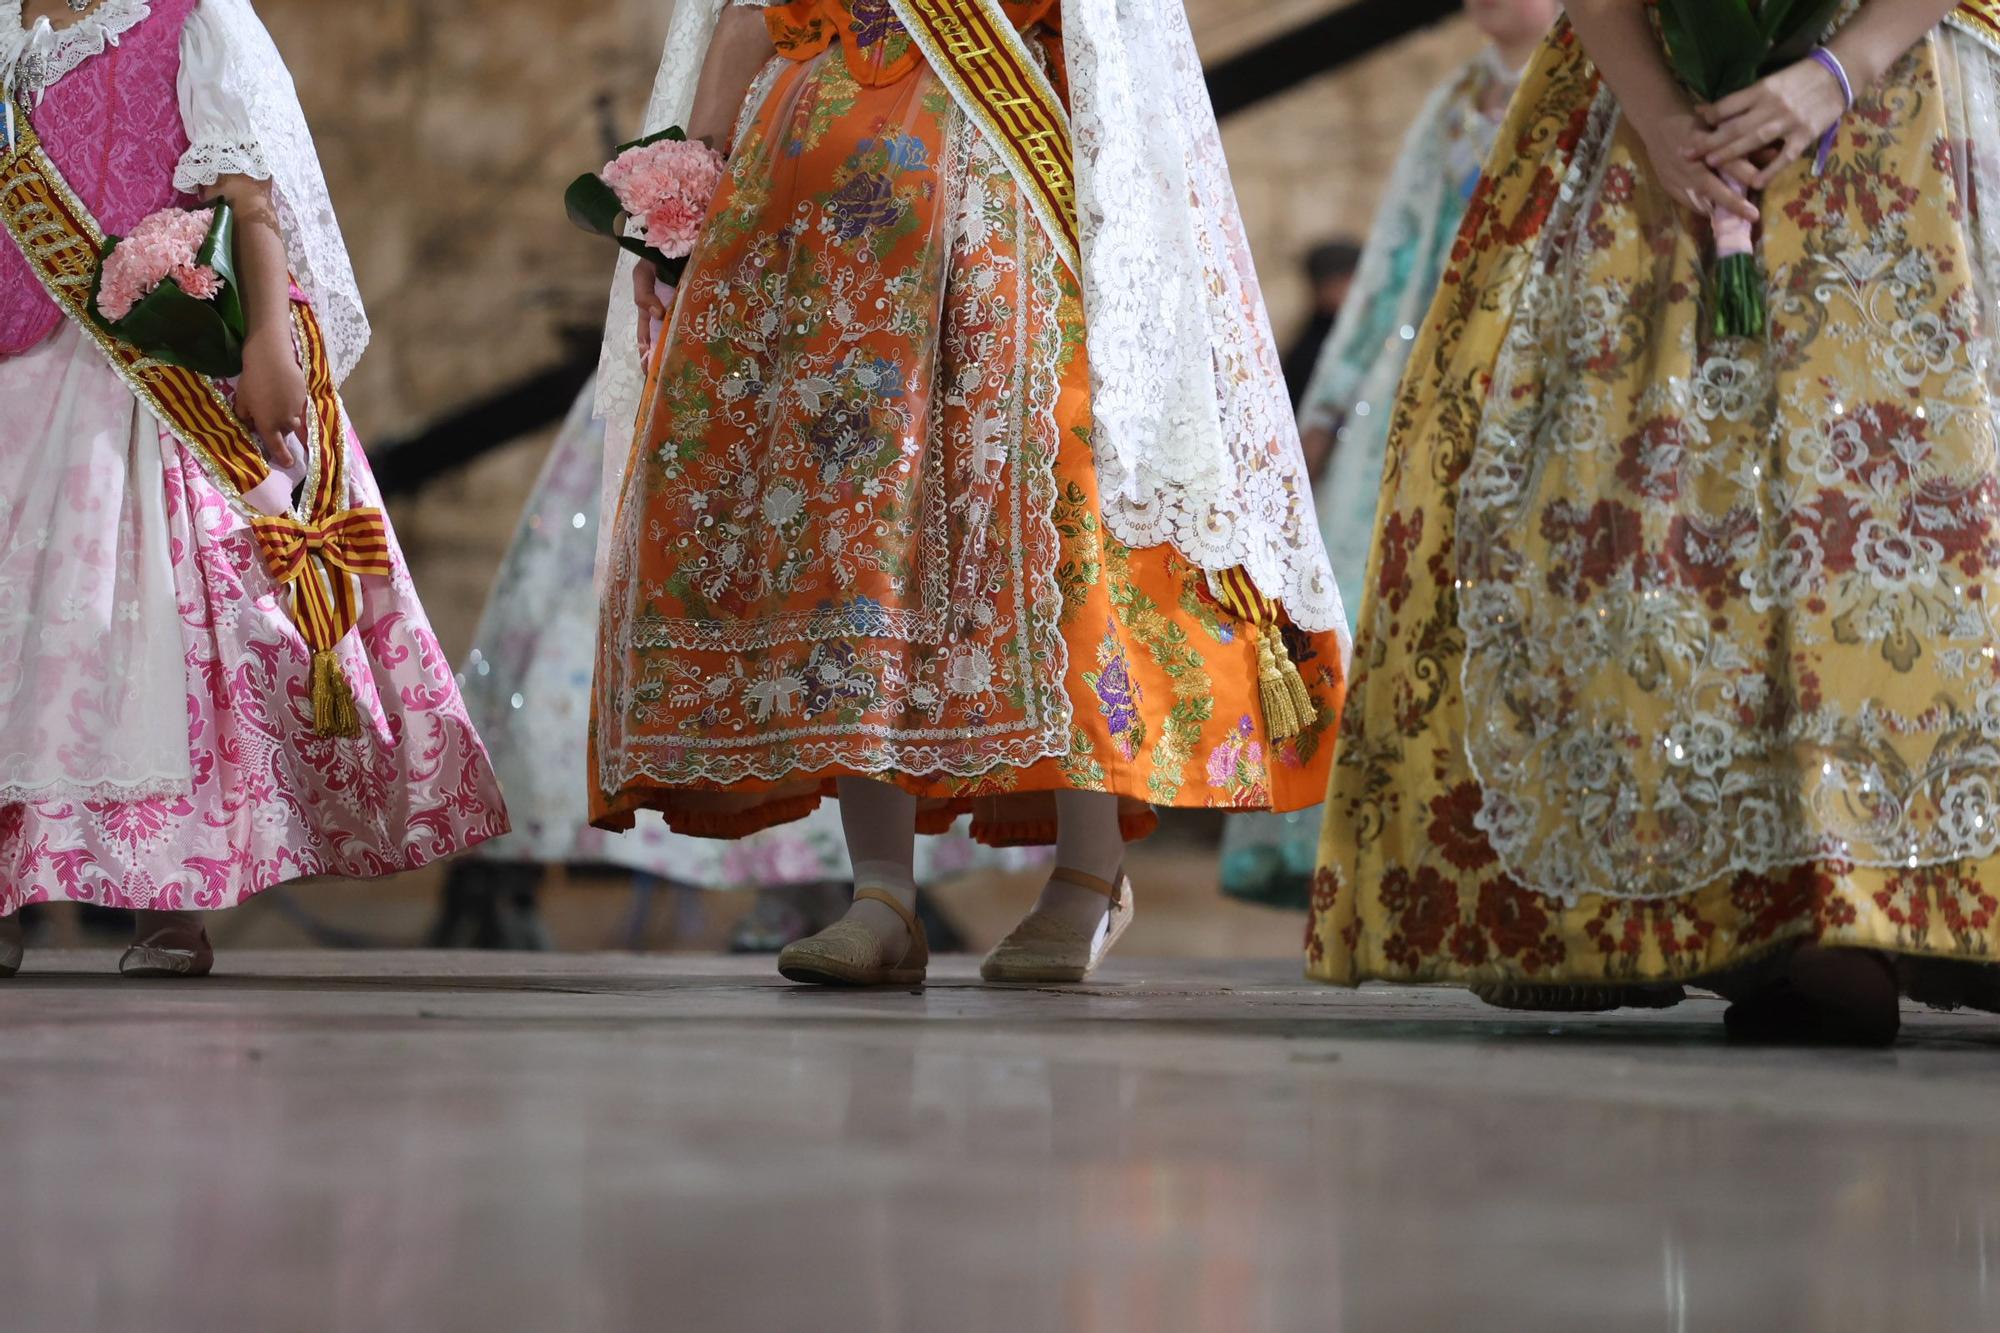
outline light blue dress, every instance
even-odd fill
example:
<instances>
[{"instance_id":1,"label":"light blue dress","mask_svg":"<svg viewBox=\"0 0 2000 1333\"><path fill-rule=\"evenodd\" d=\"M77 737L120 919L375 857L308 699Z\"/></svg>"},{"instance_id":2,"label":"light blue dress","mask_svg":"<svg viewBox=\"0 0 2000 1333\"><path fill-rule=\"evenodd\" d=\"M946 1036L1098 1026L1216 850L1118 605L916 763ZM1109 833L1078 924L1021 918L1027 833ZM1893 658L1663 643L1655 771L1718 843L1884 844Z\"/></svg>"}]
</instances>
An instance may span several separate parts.
<instances>
[{"instance_id":1,"label":"light blue dress","mask_svg":"<svg viewBox=\"0 0 2000 1333\"><path fill-rule=\"evenodd\" d=\"M1315 489L1320 525L1344 605L1352 616L1360 608L1393 404L1409 353L1445 269L1458 228L1500 124L1480 110L1508 80L1488 53L1469 62L1433 93L1406 138L1370 232L1353 284L1302 400L1299 427L1335 430L1338 444ZM1287 814L1252 814L1232 816L1223 842L1222 877L1225 894L1247 900L1300 909L1308 905L1322 815L1316 808Z\"/></svg>"}]
</instances>

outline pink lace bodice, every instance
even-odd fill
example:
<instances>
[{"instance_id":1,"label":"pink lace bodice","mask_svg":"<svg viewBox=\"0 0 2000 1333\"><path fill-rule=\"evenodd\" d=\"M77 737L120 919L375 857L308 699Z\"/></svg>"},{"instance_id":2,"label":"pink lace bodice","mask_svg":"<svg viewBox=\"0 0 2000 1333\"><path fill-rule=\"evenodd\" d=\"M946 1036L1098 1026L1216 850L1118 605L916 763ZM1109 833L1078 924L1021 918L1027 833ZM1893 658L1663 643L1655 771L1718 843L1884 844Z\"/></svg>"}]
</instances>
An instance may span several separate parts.
<instances>
[{"instance_id":1,"label":"pink lace bodice","mask_svg":"<svg viewBox=\"0 0 2000 1333\"><path fill-rule=\"evenodd\" d=\"M48 155L107 234L123 234L148 214L183 200L173 186L174 171L189 145L179 108L180 39L184 24L200 0L151 0L150 15L54 84L28 114ZM12 241L0 241L0 356L17 355L33 348L53 332L64 318Z\"/></svg>"}]
</instances>

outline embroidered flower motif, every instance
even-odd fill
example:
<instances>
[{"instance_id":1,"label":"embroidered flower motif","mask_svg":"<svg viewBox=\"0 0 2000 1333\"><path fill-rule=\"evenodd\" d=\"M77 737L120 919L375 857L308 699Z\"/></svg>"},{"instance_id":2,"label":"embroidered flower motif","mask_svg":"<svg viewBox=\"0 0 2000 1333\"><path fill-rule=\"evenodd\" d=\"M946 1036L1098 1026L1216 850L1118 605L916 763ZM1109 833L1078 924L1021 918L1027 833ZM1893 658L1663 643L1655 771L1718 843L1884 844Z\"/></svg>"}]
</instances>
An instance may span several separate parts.
<instances>
[{"instance_id":1,"label":"embroidered flower motif","mask_svg":"<svg viewBox=\"0 0 2000 1333\"><path fill-rule=\"evenodd\" d=\"M1448 791L1434 798L1430 805L1431 818L1427 830L1431 843L1449 863L1461 870L1471 872L1482 870L1496 860L1492 847L1477 823L1483 799L1477 782L1467 780L1456 784Z\"/></svg>"},{"instance_id":2,"label":"embroidered flower motif","mask_svg":"<svg viewBox=\"0 0 2000 1333\"><path fill-rule=\"evenodd\" d=\"M1115 625L1110 625L1097 650L1098 671L1084 673L1084 679L1093 691L1117 752L1128 761L1135 758L1143 741L1144 725L1139 709L1139 692L1131 674L1129 661L1119 640Z\"/></svg>"},{"instance_id":3,"label":"embroidered flower motif","mask_svg":"<svg viewBox=\"0 0 2000 1333\"><path fill-rule=\"evenodd\" d=\"M976 697L991 693L994 687L994 666L990 653L984 645L968 645L958 649L947 658L943 685L950 694L960 697Z\"/></svg>"},{"instance_id":4,"label":"embroidered flower motif","mask_svg":"<svg viewBox=\"0 0 2000 1333\"><path fill-rule=\"evenodd\" d=\"M1210 752L1206 774L1210 785L1231 794L1240 804L1255 805L1268 799L1268 776L1263 745L1255 721L1247 714L1240 717L1233 731Z\"/></svg>"},{"instance_id":5,"label":"embroidered flower motif","mask_svg":"<svg viewBox=\"0 0 2000 1333\"><path fill-rule=\"evenodd\" d=\"M864 50L879 44L902 29L889 0L848 0L857 46Z\"/></svg>"},{"instance_id":6,"label":"embroidered flower motif","mask_svg":"<svg viewBox=\"0 0 2000 1333\"><path fill-rule=\"evenodd\" d=\"M894 195L891 183L887 177L873 172L856 172L827 200L827 207L836 234L841 240L855 241L870 231L891 225L900 215L901 207Z\"/></svg>"},{"instance_id":7,"label":"embroidered flower motif","mask_svg":"<svg viewBox=\"0 0 2000 1333\"><path fill-rule=\"evenodd\" d=\"M762 507L762 512L766 522L776 528L784 528L796 521L805 510L805 497L798 488L781 482L765 492Z\"/></svg>"}]
</instances>

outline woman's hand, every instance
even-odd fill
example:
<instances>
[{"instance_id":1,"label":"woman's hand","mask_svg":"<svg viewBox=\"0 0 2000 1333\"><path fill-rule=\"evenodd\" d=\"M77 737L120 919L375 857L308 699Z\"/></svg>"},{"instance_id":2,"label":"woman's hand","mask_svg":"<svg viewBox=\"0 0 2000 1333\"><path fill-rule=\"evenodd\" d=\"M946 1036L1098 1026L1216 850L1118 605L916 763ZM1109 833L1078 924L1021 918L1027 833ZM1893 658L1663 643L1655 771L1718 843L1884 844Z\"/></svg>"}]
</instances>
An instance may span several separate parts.
<instances>
[{"instance_id":1,"label":"woman's hand","mask_svg":"<svg viewBox=\"0 0 2000 1333\"><path fill-rule=\"evenodd\" d=\"M287 434L303 437L308 387L292 344L290 327L281 326L252 337L244 347L244 369L235 389L234 411L260 437L268 459L281 467L296 462Z\"/></svg>"},{"instance_id":2,"label":"woman's hand","mask_svg":"<svg viewBox=\"0 0 2000 1333\"><path fill-rule=\"evenodd\" d=\"M1643 140L1655 178L1673 199L1706 216L1733 214L1752 224L1760 217L1756 207L1718 171L1705 162L1698 147L1708 127L1692 108L1683 107L1655 116L1632 115L1632 122ZM1753 169L1744 163L1736 180L1745 184Z\"/></svg>"},{"instance_id":3,"label":"woman's hand","mask_svg":"<svg viewBox=\"0 0 2000 1333\"><path fill-rule=\"evenodd\" d=\"M1846 96L1836 75L1816 60L1806 58L1717 103L1697 109L1708 130L1696 138L1695 150L1703 164L1716 171L1746 165L1735 177L1755 189L1761 189L1820 140L1847 110Z\"/></svg>"},{"instance_id":4,"label":"woman's hand","mask_svg":"<svg viewBox=\"0 0 2000 1333\"><path fill-rule=\"evenodd\" d=\"M633 270L633 294L638 313L637 330L638 349L643 357L649 351L657 330L663 327L670 312L660 293L662 289L655 264L641 259Z\"/></svg>"}]
</instances>

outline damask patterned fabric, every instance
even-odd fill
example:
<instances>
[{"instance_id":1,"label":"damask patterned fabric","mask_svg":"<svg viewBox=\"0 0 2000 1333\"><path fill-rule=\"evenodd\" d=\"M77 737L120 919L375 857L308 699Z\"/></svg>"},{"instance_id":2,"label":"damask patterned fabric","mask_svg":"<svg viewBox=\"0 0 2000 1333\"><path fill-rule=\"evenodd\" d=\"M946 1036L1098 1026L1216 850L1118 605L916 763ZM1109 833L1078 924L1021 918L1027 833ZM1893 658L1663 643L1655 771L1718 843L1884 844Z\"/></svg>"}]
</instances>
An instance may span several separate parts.
<instances>
[{"instance_id":1,"label":"damask patterned fabric","mask_svg":"<svg viewBox=\"0 0 2000 1333\"><path fill-rule=\"evenodd\" d=\"M1053 789L1070 786L1125 795L1128 835L1151 827L1146 803L1294 808L1314 801L1344 673L1335 635L1292 637L1318 713L1304 734L1273 745L1262 723L1254 633L1221 610L1199 570L1169 548L1128 549L1105 531L1089 449L1089 379L1078 293L1007 171L921 61L905 62L894 20L859 2L838 11L845 37L803 22L800 5L766 11L783 53L751 93L757 108L683 285L650 388L613 538L594 714L594 819L611 827L649 806L682 831L739 834L806 814L839 774L889 775L925 798L927 827L975 806L974 836L1003 846L1053 837ZM1061 44L1043 30L1034 39L1061 84Z\"/></svg>"},{"instance_id":2,"label":"damask patterned fabric","mask_svg":"<svg viewBox=\"0 0 2000 1333\"><path fill-rule=\"evenodd\" d=\"M1768 342L1714 339L1701 294L1705 240L1653 183L1640 144L1566 26L1532 68L1468 218L1397 408L1357 650L1356 693L1340 738L1307 949L1319 978L1598 983L1693 977L1738 964L1788 938L1863 945L1921 958L1987 962L2000 944L2000 726L2000 554L1995 220L1977 206L1994 195L1994 55L1951 29L1922 42L1845 118L1826 174L1798 165L1764 192L1760 250L1773 303Z\"/></svg>"}]
</instances>

